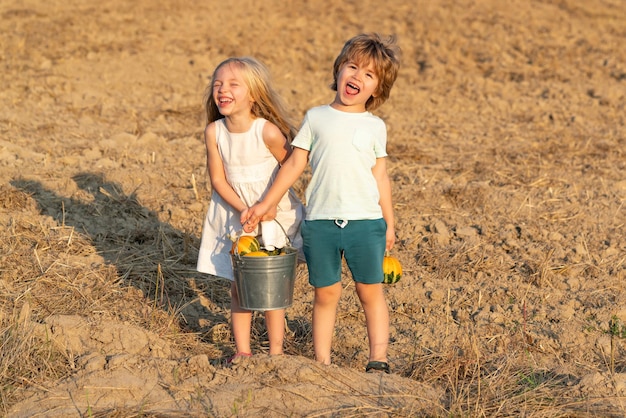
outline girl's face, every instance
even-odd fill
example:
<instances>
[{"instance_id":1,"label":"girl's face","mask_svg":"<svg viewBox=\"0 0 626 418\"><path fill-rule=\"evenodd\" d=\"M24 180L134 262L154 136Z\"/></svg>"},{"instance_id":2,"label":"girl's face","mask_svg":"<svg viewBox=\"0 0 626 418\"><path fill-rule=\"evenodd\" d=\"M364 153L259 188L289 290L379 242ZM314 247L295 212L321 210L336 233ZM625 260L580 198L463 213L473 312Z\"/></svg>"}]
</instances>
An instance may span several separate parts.
<instances>
[{"instance_id":1,"label":"girl's face","mask_svg":"<svg viewBox=\"0 0 626 418\"><path fill-rule=\"evenodd\" d=\"M213 82L213 98L221 115L226 116L233 116L239 114L250 114L252 109L253 101L248 88L241 74L241 70L236 66L231 64L227 64L219 68L215 75Z\"/></svg>"},{"instance_id":2,"label":"girl's face","mask_svg":"<svg viewBox=\"0 0 626 418\"><path fill-rule=\"evenodd\" d=\"M378 77L371 62L365 63L357 63L353 61L347 61L341 68L337 76L337 93L332 106L340 110L351 112L364 112L366 103L371 96L375 96L379 83Z\"/></svg>"}]
</instances>

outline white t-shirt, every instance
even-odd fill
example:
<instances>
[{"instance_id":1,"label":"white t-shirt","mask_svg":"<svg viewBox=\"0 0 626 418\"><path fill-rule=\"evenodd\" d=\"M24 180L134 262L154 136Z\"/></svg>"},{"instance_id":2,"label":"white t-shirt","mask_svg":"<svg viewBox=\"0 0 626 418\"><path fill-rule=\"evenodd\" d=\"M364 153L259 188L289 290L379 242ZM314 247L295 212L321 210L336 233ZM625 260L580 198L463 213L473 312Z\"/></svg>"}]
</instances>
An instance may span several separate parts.
<instances>
[{"instance_id":1,"label":"white t-shirt","mask_svg":"<svg viewBox=\"0 0 626 418\"><path fill-rule=\"evenodd\" d=\"M376 181L372 172L376 159L387 156L386 149L387 131L383 120L369 112L359 113L350 113L337 110L328 105L311 108L306 114L300 130L292 142L292 146L304 149L310 152L309 161L312 171L312 177L306 191L306 220L332 219L357 220L382 218L382 210L379 203L380 197Z\"/></svg>"}]
</instances>

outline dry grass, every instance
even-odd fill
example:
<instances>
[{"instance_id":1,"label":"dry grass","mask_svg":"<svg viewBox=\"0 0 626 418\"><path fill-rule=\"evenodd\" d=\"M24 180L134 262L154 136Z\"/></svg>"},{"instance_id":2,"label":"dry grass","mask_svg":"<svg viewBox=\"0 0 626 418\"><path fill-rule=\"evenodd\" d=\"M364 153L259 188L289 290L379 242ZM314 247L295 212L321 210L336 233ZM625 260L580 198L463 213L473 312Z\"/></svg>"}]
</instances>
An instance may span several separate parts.
<instances>
[{"instance_id":1,"label":"dry grass","mask_svg":"<svg viewBox=\"0 0 626 418\"><path fill-rule=\"evenodd\" d=\"M405 267L405 278L388 292L395 335L390 347L395 374L442 389L446 396L435 416L566 417L623 416L623 396L614 385L601 394L573 391L585 373L626 373L623 329L612 330L611 322L624 296L622 280L625 266L617 233L623 228L623 209L614 190L603 211L614 214L607 224L595 223L597 200L591 192L573 188L554 174L535 175L543 170L512 150L499 165L465 159L460 154L448 153L449 166L426 162L416 171L414 158L424 159L408 145L390 164L396 198L398 245L394 251ZM0 245L3 256L0 274L0 412L5 413L32 389L42 388L75 373L76 359L36 333L35 327L53 314L76 315L92 319L109 318L136 324L166 339L182 358L203 352L219 367L234 350L228 325L229 286L221 280L198 277L195 271L198 242L195 232L176 227L139 200L137 190L123 191L123 187L101 175L82 172L71 178L78 188L73 198L63 197L33 180L17 179L0 188L0 201L6 232ZM354 339L364 321L349 280L338 318L336 364L360 370L364 360L364 339ZM296 289L303 313L287 319L286 353L312 358L308 287ZM419 412L407 410L401 399L390 406L340 411L343 416L409 416ZM253 350L262 352L268 348L261 314L256 314L253 323ZM94 411L94 416L147 416L138 411L121 410ZM571 310L576 338L563 332L559 324L566 323L562 310ZM594 346L596 340L611 334L611 351ZM549 293L560 299L552 305L544 297ZM572 149L571 159L583 158L580 150ZM208 197L201 187L201 200Z\"/></svg>"},{"instance_id":2,"label":"dry grass","mask_svg":"<svg viewBox=\"0 0 626 418\"><path fill-rule=\"evenodd\" d=\"M31 214L36 205L32 197L39 199L50 198L42 191L27 187L32 185L25 182L15 182L23 190L7 187L2 189L0 206L11 213L6 239L1 242L1 251L4 255L0 275L0 299L2 306L0 313L0 388L0 411L6 412L8 407L22 396L27 387L44 387L45 382L58 380L73 374L74 360L49 341L41 340L34 330L35 324L43 322L46 317L57 314L82 316L94 319L101 317L121 320L146 328L165 338L174 345L193 353L198 350L212 352L199 344L193 334L185 332L181 319L181 311L194 295L185 285L184 276L190 269L181 261L190 246L185 237L168 235L155 224L145 224L126 236L102 237L102 255L96 253L94 242L83 233L66 224L65 214L61 214L62 219L39 218L34 222ZM130 209L123 209L129 216L143 218L143 211L137 210L136 201L129 199ZM106 262L107 257L115 257L115 266ZM118 200L111 203L112 208L120 204ZM136 244L148 240L150 244Z\"/></svg>"},{"instance_id":3,"label":"dry grass","mask_svg":"<svg viewBox=\"0 0 626 418\"><path fill-rule=\"evenodd\" d=\"M226 285L220 281L196 283L190 277L196 242L148 216L134 197L124 198L114 189L107 189L102 179L89 179L106 199L100 202L97 211L115 211L120 220L135 219L135 229L95 238L68 225L75 222L64 213L34 218L38 203L51 196L28 183L19 181L2 190L1 207L12 213L2 245L1 302L0 410L4 413L31 388L45 388L48 383L70 376L74 372L75 360L51 343L39 339L32 328L46 317L58 313L88 317L103 316L131 322L152 331L166 339L184 353L208 352L219 358L230 350L231 341L227 324L217 321L206 334L195 334L191 325L185 322L184 308L204 294L223 311L229 300ZM576 397L570 389L578 377L547 369L536 362L534 356L538 349L531 335L532 327L525 311L520 313L519 322L503 334L490 339L503 341L498 349L491 349L475 326L457 328L461 310L468 308L476 316L480 310L480 291L472 291L461 298L449 290L442 298L450 325L443 339L432 345L422 345L413 334L413 343L394 353L397 359L396 373L443 389L446 395L444 406L435 416L501 416L560 417L619 416L600 399ZM431 239L420 243L417 265L431 273L431 279L443 283L459 283L481 274L501 274L501 267L484 258L480 248L459 241L443 246ZM544 260L528 260L528 266L516 266L530 288L549 287L554 279L552 253L548 252ZM305 319L288 320L287 354L310 357L310 326ZM341 416L383 415L388 416L407 416L399 400L397 407L343 410ZM253 330L253 343L262 350L267 341L261 317L256 315ZM94 412L93 416L178 416L174 412L161 415L145 415L138 411L109 410ZM625 371L626 365L621 355L612 358L612 370ZM343 361L339 355L339 363L356 364L348 355ZM75 204L67 201L62 207Z\"/></svg>"}]
</instances>

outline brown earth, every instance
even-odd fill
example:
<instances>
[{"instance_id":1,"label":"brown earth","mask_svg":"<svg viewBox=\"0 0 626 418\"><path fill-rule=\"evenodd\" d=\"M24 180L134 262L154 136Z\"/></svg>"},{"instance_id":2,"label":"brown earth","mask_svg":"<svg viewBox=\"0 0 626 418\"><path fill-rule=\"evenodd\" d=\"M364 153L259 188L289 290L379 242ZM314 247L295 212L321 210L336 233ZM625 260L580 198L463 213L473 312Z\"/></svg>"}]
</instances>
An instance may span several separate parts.
<instances>
[{"instance_id":1,"label":"brown earth","mask_svg":"<svg viewBox=\"0 0 626 418\"><path fill-rule=\"evenodd\" d=\"M626 187L626 3L620 0L487 0L262 2L73 0L56 2L0 0L1 31L0 118L0 414L12 417L63 416L626 416L626 239L624 235ZM390 100L376 113L387 121L398 240L393 253L405 266L402 281L385 288L391 313L390 375L366 374L367 345L363 315L347 274L336 329L332 367L313 363L310 330L311 291L303 267L299 271L293 305L288 309L286 356L268 357L262 315L254 315L254 357L229 367L224 363L234 348L230 335L228 283L194 272L201 226L210 195L203 144L203 91L215 65L228 56L255 55L268 66L297 121L309 107L331 101L331 63L346 39L365 30L397 35L403 51L403 66ZM296 187L302 196L305 177Z\"/></svg>"}]
</instances>

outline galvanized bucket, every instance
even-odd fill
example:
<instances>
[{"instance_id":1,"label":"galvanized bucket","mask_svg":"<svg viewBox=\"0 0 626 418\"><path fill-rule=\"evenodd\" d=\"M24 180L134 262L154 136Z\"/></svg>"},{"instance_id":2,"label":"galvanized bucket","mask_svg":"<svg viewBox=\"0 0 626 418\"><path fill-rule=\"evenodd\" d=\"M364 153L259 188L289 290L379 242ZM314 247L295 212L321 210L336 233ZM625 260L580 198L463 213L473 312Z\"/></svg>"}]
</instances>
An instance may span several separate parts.
<instances>
[{"instance_id":1,"label":"galvanized bucket","mask_svg":"<svg viewBox=\"0 0 626 418\"><path fill-rule=\"evenodd\" d=\"M298 250L290 246L288 237L286 233L288 243L283 250L285 254L263 257L250 257L242 256L236 253L232 255L234 274L240 306L245 309L263 311L287 308L292 305L295 280Z\"/></svg>"}]
</instances>

